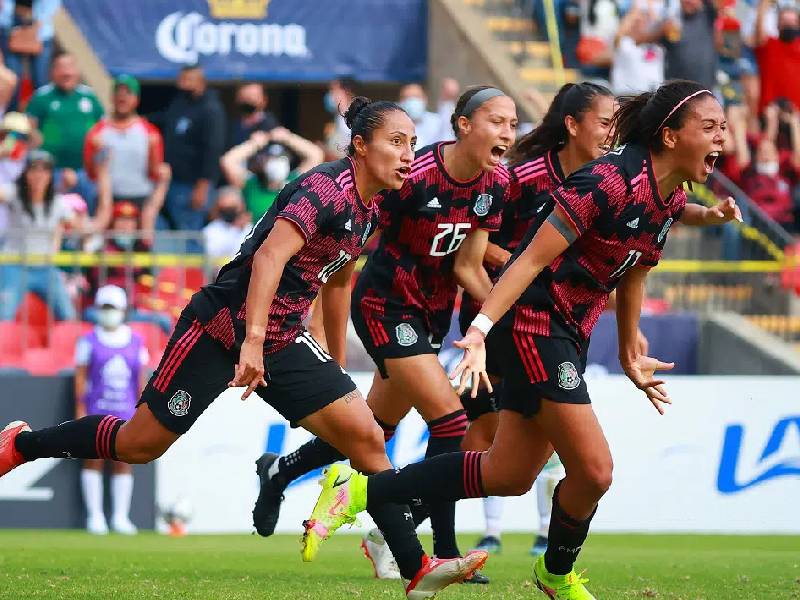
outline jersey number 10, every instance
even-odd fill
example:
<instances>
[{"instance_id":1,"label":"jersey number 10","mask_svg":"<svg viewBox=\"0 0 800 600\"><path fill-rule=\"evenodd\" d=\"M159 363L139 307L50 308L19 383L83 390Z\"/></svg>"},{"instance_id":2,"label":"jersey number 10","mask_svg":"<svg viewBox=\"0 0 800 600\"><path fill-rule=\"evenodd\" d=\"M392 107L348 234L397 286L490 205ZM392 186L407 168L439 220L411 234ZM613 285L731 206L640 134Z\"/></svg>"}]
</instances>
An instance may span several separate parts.
<instances>
[{"instance_id":1,"label":"jersey number 10","mask_svg":"<svg viewBox=\"0 0 800 600\"><path fill-rule=\"evenodd\" d=\"M439 257L448 255L458 250L467 235L468 230L472 227L470 223L444 223L438 225L440 232L433 238L430 251L431 256Z\"/></svg>"}]
</instances>

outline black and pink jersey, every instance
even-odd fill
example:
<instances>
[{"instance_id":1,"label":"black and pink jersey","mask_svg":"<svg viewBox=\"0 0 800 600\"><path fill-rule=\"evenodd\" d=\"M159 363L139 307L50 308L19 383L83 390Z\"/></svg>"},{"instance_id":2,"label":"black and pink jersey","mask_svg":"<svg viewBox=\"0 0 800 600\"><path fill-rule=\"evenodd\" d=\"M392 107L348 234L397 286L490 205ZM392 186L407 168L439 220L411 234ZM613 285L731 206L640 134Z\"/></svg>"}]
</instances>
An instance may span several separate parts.
<instances>
[{"instance_id":1,"label":"black and pink jersey","mask_svg":"<svg viewBox=\"0 0 800 600\"><path fill-rule=\"evenodd\" d=\"M664 200L659 196L648 149L637 145L625 145L586 165L574 173L552 192L551 199L560 207L577 230L579 237L570 247L536 278L502 321L518 332L553 337L569 337L580 343L587 340L606 304L608 296L628 269L635 265L654 266L658 263L671 225L679 219L686 203L686 192L680 187ZM524 238L511 262L526 248L539 228L533 226Z\"/></svg>"},{"instance_id":2,"label":"black and pink jersey","mask_svg":"<svg viewBox=\"0 0 800 600\"><path fill-rule=\"evenodd\" d=\"M507 169L502 165L489 172L482 172L471 181L458 181L448 174L444 165L442 150L449 142L440 142L417 151L409 177L399 191L386 192L381 203L381 238L378 246L369 259L359 278L356 294L360 310L380 315L395 314L400 318L408 316L422 318L434 338L442 337L447 332L458 288L453 270L456 251L470 232L480 228L494 233L499 230L509 176Z\"/></svg>"},{"instance_id":3,"label":"black and pink jersey","mask_svg":"<svg viewBox=\"0 0 800 600\"><path fill-rule=\"evenodd\" d=\"M557 151L551 150L537 157L509 167L511 178L508 189L500 230L490 235L490 241L508 251L513 253L525 237L528 231L535 223L540 222L552 211L553 203L550 193L562 182L564 178ZM494 280L500 269L496 268L496 274L491 272Z\"/></svg>"},{"instance_id":4,"label":"black and pink jersey","mask_svg":"<svg viewBox=\"0 0 800 600\"><path fill-rule=\"evenodd\" d=\"M302 323L321 287L333 275L348 263L357 259L368 237L377 228L379 211L375 197L367 207L357 193L354 180L354 167L351 159L346 158L333 162L325 163L304 174L284 187L267 213L259 220L243 243L237 256L222 268L215 282L204 287L191 300L199 319L209 333L229 348L242 342L247 308L245 304L253 257L280 217L292 222L306 238L306 245L287 262L270 308L265 343L265 353L274 353L290 343L303 331Z\"/></svg>"},{"instance_id":5,"label":"black and pink jersey","mask_svg":"<svg viewBox=\"0 0 800 600\"><path fill-rule=\"evenodd\" d=\"M510 179L507 191L500 229L490 235L489 241L513 254L531 227L540 225L552 211L553 203L550 193L564 180L563 174L556 150L551 150L541 155L509 167ZM480 311L481 304L465 292L462 296L461 310L464 314L460 316L461 321L467 323ZM502 270L501 266L485 264L486 270L493 282L497 280Z\"/></svg>"}]
</instances>

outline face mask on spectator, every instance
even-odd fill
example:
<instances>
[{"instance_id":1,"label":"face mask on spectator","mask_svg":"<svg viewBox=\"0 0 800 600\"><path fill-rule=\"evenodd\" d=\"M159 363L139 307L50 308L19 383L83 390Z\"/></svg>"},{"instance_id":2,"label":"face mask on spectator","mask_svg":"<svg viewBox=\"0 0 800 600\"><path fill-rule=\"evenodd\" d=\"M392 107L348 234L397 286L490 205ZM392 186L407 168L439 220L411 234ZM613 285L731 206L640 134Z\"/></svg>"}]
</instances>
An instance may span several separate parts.
<instances>
[{"instance_id":1,"label":"face mask on spectator","mask_svg":"<svg viewBox=\"0 0 800 600\"><path fill-rule=\"evenodd\" d=\"M290 173L290 163L288 157L282 156L270 158L265 162L264 173L267 178L268 182L275 184L281 184L285 182Z\"/></svg>"},{"instance_id":2,"label":"face mask on spectator","mask_svg":"<svg viewBox=\"0 0 800 600\"><path fill-rule=\"evenodd\" d=\"M114 243L119 247L125 250L131 250L135 244L136 238L135 236L128 234L118 233L113 236Z\"/></svg>"},{"instance_id":3,"label":"face mask on spectator","mask_svg":"<svg viewBox=\"0 0 800 600\"><path fill-rule=\"evenodd\" d=\"M776 161L769 161L771 162L756 163L756 171L758 174L773 177L779 174L779 163Z\"/></svg>"},{"instance_id":4,"label":"face mask on spectator","mask_svg":"<svg viewBox=\"0 0 800 600\"><path fill-rule=\"evenodd\" d=\"M239 216L239 209L232 207L227 207L219 210L218 213L221 219L227 223L234 223Z\"/></svg>"},{"instance_id":5,"label":"face mask on spectator","mask_svg":"<svg viewBox=\"0 0 800 600\"><path fill-rule=\"evenodd\" d=\"M98 321L101 326L106 329L115 329L124 323L125 312L116 308L102 308L98 314Z\"/></svg>"},{"instance_id":6,"label":"face mask on spectator","mask_svg":"<svg viewBox=\"0 0 800 600\"><path fill-rule=\"evenodd\" d=\"M426 110L426 103L421 97L408 97L400 102L400 106L404 109L413 122L419 121L423 116Z\"/></svg>"},{"instance_id":7,"label":"face mask on spectator","mask_svg":"<svg viewBox=\"0 0 800 600\"><path fill-rule=\"evenodd\" d=\"M245 102L238 102L237 105L237 109L241 115L245 116L249 116L253 114L257 111L257 106L251 103Z\"/></svg>"},{"instance_id":8,"label":"face mask on spectator","mask_svg":"<svg viewBox=\"0 0 800 600\"><path fill-rule=\"evenodd\" d=\"M800 36L800 28L790 27L792 28L784 28L779 31L779 39L784 42L792 42Z\"/></svg>"},{"instance_id":9,"label":"face mask on spectator","mask_svg":"<svg viewBox=\"0 0 800 600\"><path fill-rule=\"evenodd\" d=\"M338 108L336 103L331 92L327 92L324 97L323 100L324 107L326 111L332 114L336 114L338 112Z\"/></svg>"}]
</instances>

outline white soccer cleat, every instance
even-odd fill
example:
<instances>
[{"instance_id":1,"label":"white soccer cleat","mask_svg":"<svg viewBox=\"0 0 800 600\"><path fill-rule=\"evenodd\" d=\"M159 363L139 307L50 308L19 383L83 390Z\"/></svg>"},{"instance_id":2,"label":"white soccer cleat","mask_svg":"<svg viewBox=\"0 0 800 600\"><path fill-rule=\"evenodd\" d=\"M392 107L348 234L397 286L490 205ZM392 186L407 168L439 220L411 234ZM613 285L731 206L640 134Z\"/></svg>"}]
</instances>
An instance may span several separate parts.
<instances>
[{"instance_id":1,"label":"white soccer cleat","mask_svg":"<svg viewBox=\"0 0 800 600\"><path fill-rule=\"evenodd\" d=\"M386 543L382 534L378 528L374 528L363 537L361 544L365 557L371 561L376 578L381 579L400 579L401 575L399 569L391 551Z\"/></svg>"},{"instance_id":2,"label":"white soccer cleat","mask_svg":"<svg viewBox=\"0 0 800 600\"><path fill-rule=\"evenodd\" d=\"M473 550L463 557L444 559L433 557L426 557L426 562L411 582L403 579L406 589L406 597L411 600L421 600L435 597L438 592L451 584L461 582L483 566L488 558L488 552Z\"/></svg>"},{"instance_id":3,"label":"white soccer cleat","mask_svg":"<svg viewBox=\"0 0 800 600\"><path fill-rule=\"evenodd\" d=\"M132 523L128 517L122 517L118 518L116 517L112 519L112 528L116 533L124 535L136 535L138 531L137 527Z\"/></svg>"},{"instance_id":4,"label":"white soccer cleat","mask_svg":"<svg viewBox=\"0 0 800 600\"><path fill-rule=\"evenodd\" d=\"M106 535L110 532L104 515L100 514L99 515L95 515L87 517L87 527L86 525L87 532L93 535Z\"/></svg>"}]
</instances>

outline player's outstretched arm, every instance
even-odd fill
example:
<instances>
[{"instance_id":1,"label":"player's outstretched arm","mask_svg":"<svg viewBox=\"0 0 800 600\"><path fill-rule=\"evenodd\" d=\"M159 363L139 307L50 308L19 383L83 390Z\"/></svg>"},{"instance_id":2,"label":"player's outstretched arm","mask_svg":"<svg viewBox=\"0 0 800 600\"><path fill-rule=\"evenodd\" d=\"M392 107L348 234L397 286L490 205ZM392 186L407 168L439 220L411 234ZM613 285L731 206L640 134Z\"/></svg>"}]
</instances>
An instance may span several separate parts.
<instances>
[{"instance_id":1,"label":"player's outstretched arm","mask_svg":"<svg viewBox=\"0 0 800 600\"><path fill-rule=\"evenodd\" d=\"M348 317L351 303L352 275L356 264L354 260L332 276L322 288L320 294L322 302L323 320L323 325L330 355L334 358L341 367L346 367L346 341Z\"/></svg>"},{"instance_id":2,"label":"player's outstretched arm","mask_svg":"<svg viewBox=\"0 0 800 600\"><path fill-rule=\"evenodd\" d=\"M644 297L645 283L649 268L635 265L624 275L617 288L617 307L616 305L620 363L625 373L637 387L643 391L659 413L664 414L663 404L672 404L664 385L664 381L654 379L655 370L671 370L675 363L665 363L641 353L638 333L642 302Z\"/></svg>"},{"instance_id":3,"label":"player's outstretched arm","mask_svg":"<svg viewBox=\"0 0 800 600\"><path fill-rule=\"evenodd\" d=\"M268 236L254 255L250 280L246 300L246 320L245 339L241 347L239 361L236 366L234 377L228 385L232 387L247 386L242 396L243 401L260 385L266 385L263 350L269 311L285 266L289 259L301 250L306 241L298 226L283 218L278 218Z\"/></svg>"}]
</instances>

